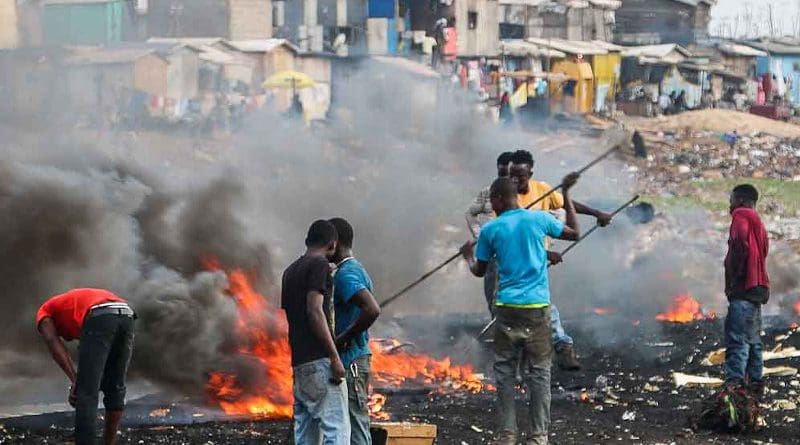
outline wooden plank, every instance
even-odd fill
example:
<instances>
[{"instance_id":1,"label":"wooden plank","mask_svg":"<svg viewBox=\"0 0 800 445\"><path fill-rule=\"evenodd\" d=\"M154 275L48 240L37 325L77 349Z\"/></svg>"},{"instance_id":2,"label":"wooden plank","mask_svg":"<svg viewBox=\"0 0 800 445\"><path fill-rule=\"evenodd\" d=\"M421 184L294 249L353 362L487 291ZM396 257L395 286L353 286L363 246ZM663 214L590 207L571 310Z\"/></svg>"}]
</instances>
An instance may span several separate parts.
<instances>
[{"instance_id":1,"label":"wooden plank","mask_svg":"<svg viewBox=\"0 0 800 445\"><path fill-rule=\"evenodd\" d=\"M437 435L437 426L429 424L422 424L399 422L372 422L371 427L374 445L432 445Z\"/></svg>"}]
</instances>

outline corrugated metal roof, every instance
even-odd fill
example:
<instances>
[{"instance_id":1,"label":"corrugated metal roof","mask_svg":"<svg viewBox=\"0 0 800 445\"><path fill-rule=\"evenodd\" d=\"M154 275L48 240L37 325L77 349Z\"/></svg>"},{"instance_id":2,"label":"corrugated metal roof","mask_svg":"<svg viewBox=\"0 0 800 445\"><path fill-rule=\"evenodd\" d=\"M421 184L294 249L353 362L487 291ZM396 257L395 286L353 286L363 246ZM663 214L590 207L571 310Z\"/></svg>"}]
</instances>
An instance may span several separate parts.
<instances>
[{"instance_id":1,"label":"corrugated metal roof","mask_svg":"<svg viewBox=\"0 0 800 445\"><path fill-rule=\"evenodd\" d=\"M223 39L218 37L192 38L180 38L158 37L151 37L146 42L153 43L184 45L191 45L195 46L202 45L212 45L223 42Z\"/></svg>"},{"instance_id":2,"label":"corrugated metal roof","mask_svg":"<svg viewBox=\"0 0 800 445\"><path fill-rule=\"evenodd\" d=\"M107 48L85 47L76 47L71 49L71 54L64 59L65 64L70 65L116 64L123 64L132 63L142 57L150 55L154 55L163 59L154 49L132 48L119 48L111 49Z\"/></svg>"},{"instance_id":3,"label":"corrugated metal roof","mask_svg":"<svg viewBox=\"0 0 800 445\"><path fill-rule=\"evenodd\" d=\"M618 9L622 4L622 0L588 0L590 4L599 7L610 9Z\"/></svg>"},{"instance_id":4,"label":"corrugated metal roof","mask_svg":"<svg viewBox=\"0 0 800 445\"><path fill-rule=\"evenodd\" d=\"M610 52L621 52L625 50L625 46L616 45L612 43L604 41L596 40L592 40L591 43L597 46L605 49Z\"/></svg>"},{"instance_id":5,"label":"corrugated metal roof","mask_svg":"<svg viewBox=\"0 0 800 445\"><path fill-rule=\"evenodd\" d=\"M562 39L527 38L527 41L543 47L548 47L568 54L581 55L601 55L608 54L609 50L602 46L591 42L579 41L573 41Z\"/></svg>"},{"instance_id":6,"label":"corrugated metal roof","mask_svg":"<svg viewBox=\"0 0 800 445\"><path fill-rule=\"evenodd\" d=\"M280 46L286 46L295 52L299 52L299 48L294 45L286 39L259 39L257 40L244 40L224 41L225 44L241 52L250 52L259 53L272 51Z\"/></svg>"},{"instance_id":7,"label":"corrugated metal roof","mask_svg":"<svg viewBox=\"0 0 800 445\"><path fill-rule=\"evenodd\" d=\"M555 58L565 58L566 54L560 51L538 45L534 43L523 40L514 39L512 40L502 40L500 43L500 49L503 54L518 57L540 57L544 58L548 57Z\"/></svg>"},{"instance_id":8,"label":"corrugated metal roof","mask_svg":"<svg viewBox=\"0 0 800 445\"><path fill-rule=\"evenodd\" d=\"M662 58L667 56L674 51L688 58L691 54L688 50L677 44L661 44L659 45L650 45L626 47L623 51L623 56L630 57L644 56L649 57Z\"/></svg>"},{"instance_id":9,"label":"corrugated metal roof","mask_svg":"<svg viewBox=\"0 0 800 445\"><path fill-rule=\"evenodd\" d=\"M221 65L238 65L253 66L254 62L243 57L238 57L235 55L211 46L203 45L198 48L201 50L199 57L201 60Z\"/></svg>"},{"instance_id":10,"label":"corrugated metal roof","mask_svg":"<svg viewBox=\"0 0 800 445\"><path fill-rule=\"evenodd\" d=\"M59 4L91 4L104 3L121 2L125 0L45 0L44 5Z\"/></svg>"},{"instance_id":11,"label":"corrugated metal roof","mask_svg":"<svg viewBox=\"0 0 800 445\"><path fill-rule=\"evenodd\" d=\"M770 53L779 54L800 54L800 42L789 38L783 38L779 39L773 39L769 40L765 39L754 41L743 41L742 44Z\"/></svg>"},{"instance_id":12,"label":"corrugated metal roof","mask_svg":"<svg viewBox=\"0 0 800 445\"><path fill-rule=\"evenodd\" d=\"M705 3L709 5L709 6L713 6L716 4L717 0L671 0L691 6L697 6L701 3Z\"/></svg>"},{"instance_id":13,"label":"corrugated metal roof","mask_svg":"<svg viewBox=\"0 0 800 445\"><path fill-rule=\"evenodd\" d=\"M765 52L746 45L730 42L721 42L717 44L717 49L721 52L725 54L740 56L753 57L764 57L769 55Z\"/></svg>"},{"instance_id":14,"label":"corrugated metal roof","mask_svg":"<svg viewBox=\"0 0 800 445\"><path fill-rule=\"evenodd\" d=\"M167 45L180 45L197 49L201 60L221 65L244 65L253 66L252 61L235 53L225 51L212 45L226 42L221 38L173 38L156 37L148 39L147 43Z\"/></svg>"}]
</instances>

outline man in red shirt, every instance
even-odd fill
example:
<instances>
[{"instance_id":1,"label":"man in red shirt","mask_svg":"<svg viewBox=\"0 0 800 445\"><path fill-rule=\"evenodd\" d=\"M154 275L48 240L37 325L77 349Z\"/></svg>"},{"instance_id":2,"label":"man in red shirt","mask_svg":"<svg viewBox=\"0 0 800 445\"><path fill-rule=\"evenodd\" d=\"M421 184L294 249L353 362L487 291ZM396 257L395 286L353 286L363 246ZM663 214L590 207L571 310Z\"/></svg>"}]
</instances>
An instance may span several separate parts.
<instances>
[{"instance_id":1,"label":"man in red shirt","mask_svg":"<svg viewBox=\"0 0 800 445\"><path fill-rule=\"evenodd\" d=\"M762 352L763 346L760 338L761 322L761 306L769 300L769 280L766 268L766 263L769 246L768 234L755 208L759 196L756 188L748 184L735 186L730 196L730 210L732 217L727 253L724 264L725 268L725 292L729 302L729 308L725 323L726 358L725 363L726 384L731 387L747 386L755 396L760 396L763 391L763 367Z\"/></svg>"},{"instance_id":2,"label":"man in red shirt","mask_svg":"<svg viewBox=\"0 0 800 445\"><path fill-rule=\"evenodd\" d=\"M105 445L114 444L124 408L126 388L125 382L133 347L135 314L125 300L106 290L98 289L75 289L48 299L39 309L36 318L38 330L45 341L53 358L70 380L71 386L68 402L76 408L75 425L75 445L94 444L96 416L99 390L104 392L103 404L106 409L104 440ZM63 341L79 339L80 343L77 369Z\"/></svg>"}]
</instances>

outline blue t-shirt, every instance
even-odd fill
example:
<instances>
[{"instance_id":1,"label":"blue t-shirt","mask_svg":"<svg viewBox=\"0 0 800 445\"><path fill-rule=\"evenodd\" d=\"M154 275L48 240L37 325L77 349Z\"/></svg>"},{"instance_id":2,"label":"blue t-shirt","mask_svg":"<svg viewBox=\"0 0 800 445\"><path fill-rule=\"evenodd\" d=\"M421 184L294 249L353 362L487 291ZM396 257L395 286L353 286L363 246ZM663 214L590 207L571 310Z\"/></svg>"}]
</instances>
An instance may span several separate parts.
<instances>
[{"instance_id":1,"label":"blue t-shirt","mask_svg":"<svg viewBox=\"0 0 800 445\"><path fill-rule=\"evenodd\" d=\"M564 225L548 212L516 209L504 212L482 228L477 244L475 257L481 261L489 261L492 257L496 257L499 279L499 286L496 305L501 306L524 307L537 307L550 305L550 298L545 241L546 237L561 237Z\"/></svg>"},{"instance_id":2,"label":"blue t-shirt","mask_svg":"<svg viewBox=\"0 0 800 445\"><path fill-rule=\"evenodd\" d=\"M360 308L351 302L352 297L358 292L365 289L371 292L373 287L371 279L362 265L354 258L349 258L340 264L334 278L334 297L335 327L337 336L343 332L355 322L360 314ZM345 367L349 366L354 360L360 357L371 354L368 345L369 339L368 332L364 331L353 339L346 350L339 353Z\"/></svg>"}]
</instances>

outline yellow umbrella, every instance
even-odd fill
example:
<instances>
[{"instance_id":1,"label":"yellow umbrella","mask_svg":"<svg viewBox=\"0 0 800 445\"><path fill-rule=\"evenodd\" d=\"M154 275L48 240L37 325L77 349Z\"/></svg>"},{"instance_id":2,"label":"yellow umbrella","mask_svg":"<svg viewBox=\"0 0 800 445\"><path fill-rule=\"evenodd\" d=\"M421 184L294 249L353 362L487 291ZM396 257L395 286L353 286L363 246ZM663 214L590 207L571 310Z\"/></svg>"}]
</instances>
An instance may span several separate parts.
<instances>
[{"instance_id":1,"label":"yellow umbrella","mask_svg":"<svg viewBox=\"0 0 800 445\"><path fill-rule=\"evenodd\" d=\"M286 89L290 88L293 90L313 87L316 83L306 74L295 71L282 71L272 75L263 82L262 86L265 88L282 88Z\"/></svg>"}]
</instances>

